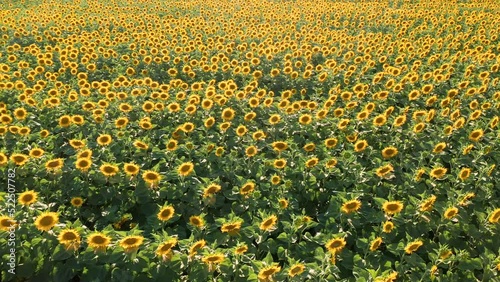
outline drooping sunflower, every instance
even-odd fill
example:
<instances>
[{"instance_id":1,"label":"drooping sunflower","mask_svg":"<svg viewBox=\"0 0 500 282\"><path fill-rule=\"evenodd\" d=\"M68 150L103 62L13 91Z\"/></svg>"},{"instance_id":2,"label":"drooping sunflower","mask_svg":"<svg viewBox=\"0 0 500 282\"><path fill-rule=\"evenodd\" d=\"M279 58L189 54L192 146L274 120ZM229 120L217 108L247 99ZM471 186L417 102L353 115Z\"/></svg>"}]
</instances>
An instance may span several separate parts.
<instances>
[{"instance_id":1,"label":"drooping sunflower","mask_svg":"<svg viewBox=\"0 0 500 282\"><path fill-rule=\"evenodd\" d=\"M148 150L149 146L148 144L139 140L137 140L133 142L134 147L138 148L136 149L144 150Z\"/></svg>"},{"instance_id":2,"label":"drooping sunflower","mask_svg":"<svg viewBox=\"0 0 500 282\"><path fill-rule=\"evenodd\" d=\"M202 258L202 262L203 262L210 265L215 264L219 264L223 262L225 258L225 255L221 253L218 253L214 254L206 255Z\"/></svg>"},{"instance_id":3,"label":"drooping sunflower","mask_svg":"<svg viewBox=\"0 0 500 282\"><path fill-rule=\"evenodd\" d=\"M498 223L500 219L500 208L496 208L498 209L493 210L489 217L488 216L488 221L493 224Z\"/></svg>"},{"instance_id":4,"label":"drooping sunflower","mask_svg":"<svg viewBox=\"0 0 500 282\"><path fill-rule=\"evenodd\" d=\"M383 242L382 238L380 237L375 238L371 243L370 246L370 251L376 251L380 246Z\"/></svg>"},{"instance_id":5,"label":"drooping sunflower","mask_svg":"<svg viewBox=\"0 0 500 282\"><path fill-rule=\"evenodd\" d=\"M112 238L100 232L94 232L87 237L87 241L88 245L96 251L105 251L107 247L111 244Z\"/></svg>"},{"instance_id":6,"label":"drooping sunflower","mask_svg":"<svg viewBox=\"0 0 500 282\"><path fill-rule=\"evenodd\" d=\"M237 246L234 250L234 253L237 255L241 255L247 252L248 250L248 246L245 244Z\"/></svg>"},{"instance_id":7,"label":"drooping sunflower","mask_svg":"<svg viewBox=\"0 0 500 282\"><path fill-rule=\"evenodd\" d=\"M190 175L194 170L194 164L191 162L184 162L186 163L182 163L177 169L178 174L183 177L186 177Z\"/></svg>"},{"instance_id":8,"label":"drooping sunflower","mask_svg":"<svg viewBox=\"0 0 500 282\"><path fill-rule=\"evenodd\" d=\"M53 212L44 212L36 218L35 223L36 228L41 231L49 231L53 227L59 222L59 218L57 213Z\"/></svg>"},{"instance_id":9,"label":"drooping sunflower","mask_svg":"<svg viewBox=\"0 0 500 282\"><path fill-rule=\"evenodd\" d=\"M175 214L175 210L173 206L168 206L164 207L158 212L157 217L160 220L165 222L171 219Z\"/></svg>"},{"instance_id":10,"label":"drooping sunflower","mask_svg":"<svg viewBox=\"0 0 500 282\"><path fill-rule=\"evenodd\" d=\"M341 210L342 212L347 214L351 213L356 212L360 209L362 204L361 203L359 200L351 200L346 202L342 205Z\"/></svg>"},{"instance_id":11,"label":"drooping sunflower","mask_svg":"<svg viewBox=\"0 0 500 282\"><path fill-rule=\"evenodd\" d=\"M408 254L411 254L419 249L423 244L424 243L420 240L416 240L416 241L411 242L407 244L405 248L405 252Z\"/></svg>"},{"instance_id":12,"label":"drooping sunflower","mask_svg":"<svg viewBox=\"0 0 500 282\"><path fill-rule=\"evenodd\" d=\"M288 274L290 277L294 277L301 274L305 271L305 265L301 263L297 263L293 265L289 268Z\"/></svg>"},{"instance_id":13,"label":"drooping sunflower","mask_svg":"<svg viewBox=\"0 0 500 282\"><path fill-rule=\"evenodd\" d=\"M281 271L281 267L279 265L275 264L274 265L265 267L259 271L258 276L259 281L271 281L272 276Z\"/></svg>"},{"instance_id":14,"label":"drooping sunflower","mask_svg":"<svg viewBox=\"0 0 500 282\"><path fill-rule=\"evenodd\" d=\"M29 206L37 201L38 197L38 193L33 190L29 190L24 192L19 195L18 201L20 205Z\"/></svg>"},{"instance_id":15,"label":"drooping sunflower","mask_svg":"<svg viewBox=\"0 0 500 282\"><path fill-rule=\"evenodd\" d=\"M433 208L433 206L437 198L435 195L431 195L431 196L421 203L419 211L431 211Z\"/></svg>"},{"instance_id":16,"label":"drooping sunflower","mask_svg":"<svg viewBox=\"0 0 500 282\"><path fill-rule=\"evenodd\" d=\"M66 250L71 251L75 251L79 248L81 240L81 238L77 230L71 229L64 229L59 233L58 237L57 237L60 244L64 245Z\"/></svg>"},{"instance_id":17,"label":"drooping sunflower","mask_svg":"<svg viewBox=\"0 0 500 282\"><path fill-rule=\"evenodd\" d=\"M272 215L264 219L263 220L260 224L259 229L265 231L269 231L273 230L278 220L276 215Z\"/></svg>"},{"instance_id":18,"label":"drooping sunflower","mask_svg":"<svg viewBox=\"0 0 500 282\"><path fill-rule=\"evenodd\" d=\"M237 235L239 232L241 228L242 221L234 221L232 222L226 223L222 225L221 230L222 233L227 233L230 235Z\"/></svg>"},{"instance_id":19,"label":"drooping sunflower","mask_svg":"<svg viewBox=\"0 0 500 282\"><path fill-rule=\"evenodd\" d=\"M120 239L119 245L124 249L126 253L132 252L137 250L142 244L144 240L144 237L142 236L126 236L126 237L121 240Z\"/></svg>"},{"instance_id":20,"label":"drooping sunflower","mask_svg":"<svg viewBox=\"0 0 500 282\"><path fill-rule=\"evenodd\" d=\"M206 241L202 239L202 240L197 241L191 246L189 251L190 257L191 257L197 254L199 250L205 247L206 245Z\"/></svg>"},{"instance_id":21,"label":"drooping sunflower","mask_svg":"<svg viewBox=\"0 0 500 282\"><path fill-rule=\"evenodd\" d=\"M325 244L326 249L332 254L335 254L340 252L346 246L346 242L344 238L334 238L330 240Z\"/></svg>"},{"instance_id":22,"label":"drooping sunflower","mask_svg":"<svg viewBox=\"0 0 500 282\"><path fill-rule=\"evenodd\" d=\"M171 252L172 248L176 246L178 242L179 241L175 238L173 238L166 241L165 241L158 246L155 253L159 256L168 256Z\"/></svg>"},{"instance_id":23,"label":"drooping sunflower","mask_svg":"<svg viewBox=\"0 0 500 282\"><path fill-rule=\"evenodd\" d=\"M393 215L399 213L403 210L404 206L404 205L402 202L398 201L388 201L384 203L382 208L387 215Z\"/></svg>"}]
</instances>

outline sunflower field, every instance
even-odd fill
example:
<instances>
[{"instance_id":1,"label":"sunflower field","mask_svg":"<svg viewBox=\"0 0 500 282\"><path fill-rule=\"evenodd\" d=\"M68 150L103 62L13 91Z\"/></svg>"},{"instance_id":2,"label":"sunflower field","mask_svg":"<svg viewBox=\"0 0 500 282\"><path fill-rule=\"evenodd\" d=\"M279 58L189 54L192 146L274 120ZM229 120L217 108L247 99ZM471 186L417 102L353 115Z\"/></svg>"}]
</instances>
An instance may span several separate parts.
<instances>
[{"instance_id":1,"label":"sunflower field","mask_svg":"<svg viewBox=\"0 0 500 282\"><path fill-rule=\"evenodd\" d=\"M500 83L500 2L495 0L380 0L376 1L344 0L21 0L0 2L0 281L496 281L500 281Z\"/></svg>"}]
</instances>

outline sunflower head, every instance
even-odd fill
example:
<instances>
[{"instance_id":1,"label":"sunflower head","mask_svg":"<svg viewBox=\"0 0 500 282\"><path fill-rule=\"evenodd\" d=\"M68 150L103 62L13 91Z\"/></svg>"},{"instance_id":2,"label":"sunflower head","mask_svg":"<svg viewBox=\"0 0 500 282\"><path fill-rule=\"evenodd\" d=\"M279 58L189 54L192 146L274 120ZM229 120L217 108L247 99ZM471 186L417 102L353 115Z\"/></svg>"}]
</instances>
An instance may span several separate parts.
<instances>
[{"instance_id":1,"label":"sunflower head","mask_svg":"<svg viewBox=\"0 0 500 282\"><path fill-rule=\"evenodd\" d=\"M44 212L36 218L35 223L36 228L41 231L48 231L58 223L59 223L59 217L57 213L53 212Z\"/></svg>"},{"instance_id":2,"label":"sunflower head","mask_svg":"<svg viewBox=\"0 0 500 282\"><path fill-rule=\"evenodd\" d=\"M19 204L26 206L28 206L36 202L38 197L38 193L32 190L28 191L26 191L20 194L18 200Z\"/></svg>"}]
</instances>

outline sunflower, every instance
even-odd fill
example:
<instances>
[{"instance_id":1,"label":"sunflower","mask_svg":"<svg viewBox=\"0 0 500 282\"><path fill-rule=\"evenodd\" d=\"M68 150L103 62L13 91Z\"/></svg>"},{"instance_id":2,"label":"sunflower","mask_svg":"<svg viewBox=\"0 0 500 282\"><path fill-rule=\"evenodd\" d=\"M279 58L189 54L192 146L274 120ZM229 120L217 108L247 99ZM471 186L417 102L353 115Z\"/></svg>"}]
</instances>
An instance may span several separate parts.
<instances>
[{"instance_id":1,"label":"sunflower","mask_svg":"<svg viewBox=\"0 0 500 282\"><path fill-rule=\"evenodd\" d=\"M468 178L470 177L471 169L469 168L462 168L459 174L459 179L463 181L464 181Z\"/></svg>"},{"instance_id":2,"label":"sunflower","mask_svg":"<svg viewBox=\"0 0 500 282\"><path fill-rule=\"evenodd\" d=\"M235 112L234 110L230 108L227 108L222 111L221 118L225 121L229 121L233 120L235 116Z\"/></svg>"},{"instance_id":3,"label":"sunflower","mask_svg":"<svg viewBox=\"0 0 500 282\"><path fill-rule=\"evenodd\" d=\"M124 117L121 117L116 119L114 125L115 123L115 127L120 129L125 128L129 121L128 118Z\"/></svg>"},{"instance_id":4,"label":"sunflower","mask_svg":"<svg viewBox=\"0 0 500 282\"><path fill-rule=\"evenodd\" d=\"M94 232L87 237L87 241L88 245L96 251L105 251L107 247L107 246L111 244L111 237L108 236L103 233L99 232Z\"/></svg>"},{"instance_id":5,"label":"sunflower","mask_svg":"<svg viewBox=\"0 0 500 282\"><path fill-rule=\"evenodd\" d=\"M216 184L211 184L205 188L203 192L203 198L207 198L213 196L213 195L221 190L221 186Z\"/></svg>"},{"instance_id":6,"label":"sunflower","mask_svg":"<svg viewBox=\"0 0 500 282\"><path fill-rule=\"evenodd\" d=\"M406 117L405 115L401 115L401 116L396 117L393 124L395 127L399 127L405 124L406 122Z\"/></svg>"},{"instance_id":7,"label":"sunflower","mask_svg":"<svg viewBox=\"0 0 500 282\"><path fill-rule=\"evenodd\" d=\"M247 126L241 125L237 127L236 130L235 129L237 135L241 137L245 135L248 131L246 127Z\"/></svg>"},{"instance_id":8,"label":"sunflower","mask_svg":"<svg viewBox=\"0 0 500 282\"><path fill-rule=\"evenodd\" d=\"M388 146L390 147L387 147L382 150L382 154L383 158L388 159L393 157L397 155L398 153L398 149L392 146Z\"/></svg>"},{"instance_id":9,"label":"sunflower","mask_svg":"<svg viewBox=\"0 0 500 282\"><path fill-rule=\"evenodd\" d=\"M8 216L0 216L0 230L6 231L10 231L12 227L16 226L16 221L12 218Z\"/></svg>"},{"instance_id":10,"label":"sunflower","mask_svg":"<svg viewBox=\"0 0 500 282\"><path fill-rule=\"evenodd\" d=\"M117 166L109 164L104 164L100 166L100 170L103 175L107 177L110 177L115 175L119 172L119 168Z\"/></svg>"},{"instance_id":11,"label":"sunflower","mask_svg":"<svg viewBox=\"0 0 500 282\"><path fill-rule=\"evenodd\" d=\"M252 138L257 141L258 140L262 140L266 138L266 134L261 130L259 130L257 131L252 134Z\"/></svg>"},{"instance_id":12,"label":"sunflower","mask_svg":"<svg viewBox=\"0 0 500 282\"><path fill-rule=\"evenodd\" d=\"M438 167L431 170L430 175L432 178L441 179L444 177L447 171L447 169L442 167Z\"/></svg>"},{"instance_id":13,"label":"sunflower","mask_svg":"<svg viewBox=\"0 0 500 282\"><path fill-rule=\"evenodd\" d=\"M376 116L373 120L373 125L377 126L379 127L383 125L387 122L387 118L384 114Z\"/></svg>"},{"instance_id":14,"label":"sunflower","mask_svg":"<svg viewBox=\"0 0 500 282\"><path fill-rule=\"evenodd\" d=\"M53 212L44 212L36 218L35 223L36 228L41 231L48 231L58 223L59 223L59 218L57 213Z\"/></svg>"},{"instance_id":15,"label":"sunflower","mask_svg":"<svg viewBox=\"0 0 500 282\"><path fill-rule=\"evenodd\" d=\"M433 206L437 198L435 195L431 195L430 197L425 200L425 201L421 203L419 210L423 212L424 211L431 211L433 208Z\"/></svg>"},{"instance_id":16,"label":"sunflower","mask_svg":"<svg viewBox=\"0 0 500 282\"><path fill-rule=\"evenodd\" d=\"M283 198L282 198L278 200L279 206L281 209L285 209L287 208L289 204L288 200L287 200Z\"/></svg>"},{"instance_id":17,"label":"sunflower","mask_svg":"<svg viewBox=\"0 0 500 282\"><path fill-rule=\"evenodd\" d=\"M368 146L368 142L365 140L358 140L354 145L354 149L356 152L360 152L364 151L367 147Z\"/></svg>"},{"instance_id":18,"label":"sunflower","mask_svg":"<svg viewBox=\"0 0 500 282\"><path fill-rule=\"evenodd\" d=\"M424 243L420 240L417 240L407 244L405 248L405 252L408 254L411 254L419 249L423 244Z\"/></svg>"},{"instance_id":19,"label":"sunflower","mask_svg":"<svg viewBox=\"0 0 500 282\"><path fill-rule=\"evenodd\" d=\"M484 133L482 129L476 129L471 132L469 136L469 140L476 142L478 142L482 137Z\"/></svg>"},{"instance_id":20,"label":"sunflower","mask_svg":"<svg viewBox=\"0 0 500 282\"><path fill-rule=\"evenodd\" d=\"M237 255L241 255L247 252L248 250L248 246L244 244L245 245L241 245L237 246L234 250L234 253Z\"/></svg>"},{"instance_id":21,"label":"sunflower","mask_svg":"<svg viewBox=\"0 0 500 282\"><path fill-rule=\"evenodd\" d=\"M280 153L288 148L288 146L287 142L281 141L275 141L277 142L273 142L272 145L273 149L279 153Z\"/></svg>"},{"instance_id":22,"label":"sunflower","mask_svg":"<svg viewBox=\"0 0 500 282\"><path fill-rule=\"evenodd\" d=\"M245 149L245 155L248 157L252 157L256 155L258 151L257 147L253 146L250 146Z\"/></svg>"},{"instance_id":23,"label":"sunflower","mask_svg":"<svg viewBox=\"0 0 500 282\"><path fill-rule=\"evenodd\" d=\"M182 163L177 169L178 174L183 177L189 176L194 170L194 164L191 162L184 162L186 163Z\"/></svg>"},{"instance_id":24,"label":"sunflower","mask_svg":"<svg viewBox=\"0 0 500 282\"><path fill-rule=\"evenodd\" d=\"M205 221L202 217L198 216L191 216L189 219L189 223L194 226L201 229L205 226Z\"/></svg>"},{"instance_id":25,"label":"sunflower","mask_svg":"<svg viewBox=\"0 0 500 282\"><path fill-rule=\"evenodd\" d=\"M433 150L433 153L439 153L443 152L443 151L446 147L447 146L445 142L441 142L437 144L436 145Z\"/></svg>"},{"instance_id":26,"label":"sunflower","mask_svg":"<svg viewBox=\"0 0 500 282\"><path fill-rule=\"evenodd\" d=\"M29 156L24 154L15 153L10 156L10 160L16 164L18 166L22 166L26 164L29 159Z\"/></svg>"},{"instance_id":27,"label":"sunflower","mask_svg":"<svg viewBox=\"0 0 500 282\"><path fill-rule=\"evenodd\" d=\"M477 195L474 193L470 192L468 193L467 193L459 203L460 206L466 206L470 204L470 201Z\"/></svg>"},{"instance_id":28,"label":"sunflower","mask_svg":"<svg viewBox=\"0 0 500 282\"><path fill-rule=\"evenodd\" d=\"M144 241L144 237L140 236L126 236L126 237L122 239L119 243L120 246L124 249L126 253L129 253L137 250L143 242Z\"/></svg>"},{"instance_id":29,"label":"sunflower","mask_svg":"<svg viewBox=\"0 0 500 282\"><path fill-rule=\"evenodd\" d=\"M293 265L289 268L288 274L290 277L294 277L301 274L305 271L305 267L304 264L300 263L297 263Z\"/></svg>"},{"instance_id":30,"label":"sunflower","mask_svg":"<svg viewBox=\"0 0 500 282\"><path fill-rule=\"evenodd\" d=\"M304 114L299 117L299 123L303 125L307 125L311 123L312 121L312 116L309 114Z\"/></svg>"},{"instance_id":31,"label":"sunflower","mask_svg":"<svg viewBox=\"0 0 500 282\"><path fill-rule=\"evenodd\" d=\"M383 232L386 233L391 233L394 228L394 223L391 221L386 221L383 226Z\"/></svg>"},{"instance_id":32,"label":"sunflower","mask_svg":"<svg viewBox=\"0 0 500 282\"><path fill-rule=\"evenodd\" d=\"M342 205L341 210L342 212L347 214L351 213L356 212L360 209L362 204L361 203L359 200L351 200L346 202Z\"/></svg>"},{"instance_id":33,"label":"sunflower","mask_svg":"<svg viewBox=\"0 0 500 282\"><path fill-rule=\"evenodd\" d=\"M336 138L329 138L324 141L325 148L326 146L329 149L333 148L337 145L338 141Z\"/></svg>"},{"instance_id":34,"label":"sunflower","mask_svg":"<svg viewBox=\"0 0 500 282\"><path fill-rule=\"evenodd\" d=\"M72 121L71 117L68 115L64 115L59 118L59 126L64 127L69 127L71 125Z\"/></svg>"},{"instance_id":35,"label":"sunflower","mask_svg":"<svg viewBox=\"0 0 500 282\"><path fill-rule=\"evenodd\" d=\"M60 158L56 159L54 159L50 160L45 163L45 167L47 171L55 172L56 171L61 170L64 164L64 159Z\"/></svg>"},{"instance_id":36,"label":"sunflower","mask_svg":"<svg viewBox=\"0 0 500 282\"><path fill-rule=\"evenodd\" d=\"M255 187L255 183L254 183L250 181L246 183L240 188L240 194L242 195L246 195L250 194L254 191Z\"/></svg>"},{"instance_id":37,"label":"sunflower","mask_svg":"<svg viewBox=\"0 0 500 282\"><path fill-rule=\"evenodd\" d=\"M171 219L175 214L175 210L173 206L168 206L164 207L158 212L157 217L160 220L165 222Z\"/></svg>"},{"instance_id":38,"label":"sunflower","mask_svg":"<svg viewBox=\"0 0 500 282\"><path fill-rule=\"evenodd\" d=\"M315 144L311 142L312 143L308 143L303 146L303 149L307 152L311 152L315 150L316 146Z\"/></svg>"},{"instance_id":39,"label":"sunflower","mask_svg":"<svg viewBox=\"0 0 500 282\"><path fill-rule=\"evenodd\" d=\"M384 211L386 215L393 215L399 213L403 210L404 206L404 205L402 202L398 201L388 201L384 203L382 208Z\"/></svg>"},{"instance_id":40,"label":"sunflower","mask_svg":"<svg viewBox=\"0 0 500 282\"><path fill-rule=\"evenodd\" d=\"M280 271L281 271L281 267L279 265L275 264L274 265L266 267L265 267L259 271L258 276L259 281L271 281L272 276Z\"/></svg>"},{"instance_id":41,"label":"sunflower","mask_svg":"<svg viewBox=\"0 0 500 282\"><path fill-rule=\"evenodd\" d=\"M280 115L276 114L274 114L270 116L268 121L271 125L275 125L279 123L281 120L281 119Z\"/></svg>"},{"instance_id":42,"label":"sunflower","mask_svg":"<svg viewBox=\"0 0 500 282\"><path fill-rule=\"evenodd\" d=\"M171 252L172 248L176 246L178 242L179 241L175 238L172 238L172 239L165 241L158 246L155 253L159 256L168 256Z\"/></svg>"},{"instance_id":43,"label":"sunflower","mask_svg":"<svg viewBox=\"0 0 500 282\"><path fill-rule=\"evenodd\" d=\"M87 149L80 151L77 155L78 160L80 158L91 158L92 156L92 151L90 149Z\"/></svg>"},{"instance_id":44,"label":"sunflower","mask_svg":"<svg viewBox=\"0 0 500 282\"><path fill-rule=\"evenodd\" d=\"M274 185L278 185L281 181L281 177L277 175L273 175L271 178L271 183Z\"/></svg>"},{"instance_id":45,"label":"sunflower","mask_svg":"<svg viewBox=\"0 0 500 282\"><path fill-rule=\"evenodd\" d=\"M284 159L276 159L275 161L274 159L273 166L278 169L282 169L286 167L287 161Z\"/></svg>"},{"instance_id":46,"label":"sunflower","mask_svg":"<svg viewBox=\"0 0 500 282\"><path fill-rule=\"evenodd\" d=\"M143 150L147 150L149 147L149 145L144 142L137 140L133 142L134 147L136 147L138 149Z\"/></svg>"},{"instance_id":47,"label":"sunflower","mask_svg":"<svg viewBox=\"0 0 500 282\"><path fill-rule=\"evenodd\" d=\"M259 229L265 231L272 231L274 228L277 222L277 216L273 215L270 216L264 219L263 220L260 224Z\"/></svg>"},{"instance_id":48,"label":"sunflower","mask_svg":"<svg viewBox=\"0 0 500 282\"><path fill-rule=\"evenodd\" d=\"M414 134L415 133L419 133L423 131L425 127L425 123L421 122L417 124L416 124L413 129Z\"/></svg>"},{"instance_id":49,"label":"sunflower","mask_svg":"<svg viewBox=\"0 0 500 282\"><path fill-rule=\"evenodd\" d=\"M387 164L387 165L382 166L376 169L376 175L382 178L386 177L389 173L394 171L394 169L392 165L391 164Z\"/></svg>"},{"instance_id":50,"label":"sunflower","mask_svg":"<svg viewBox=\"0 0 500 282\"><path fill-rule=\"evenodd\" d=\"M457 215L459 211L458 208L455 207L451 207L447 209L446 210L444 213L444 217L447 219L451 219Z\"/></svg>"},{"instance_id":51,"label":"sunflower","mask_svg":"<svg viewBox=\"0 0 500 282\"><path fill-rule=\"evenodd\" d=\"M107 134L103 134L98 137L97 140L98 145L102 146L106 146L110 144L112 142L112 138L111 136Z\"/></svg>"},{"instance_id":52,"label":"sunflower","mask_svg":"<svg viewBox=\"0 0 500 282\"><path fill-rule=\"evenodd\" d=\"M239 232L241 228L242 221L233 221L235 222L226 223L222 225L221 230L222 233L227 233L230 235L237 235Z\"/></svg>"},{"instance_id":53,"label":"sunflower","mask_svg":"<svg viewBox=\"0 0 500 282\"><path fill-rule=\"evenodd\" d=\"M191 257L195 255L198 251L206 246L206 241L202 239L194 243L190 248L189 253Z\"/></svg>"},{"instance_id":54,"label":"sunflower","mask_svg":"<svg viewBox=\"0 0 500 282\"><path fill-rule=\"evenodd\" d=\"M5 166L8 162L8 158L5 154L0 152L0 167L3 166Z\"/></svg>"},{"instance_id":55,"label":"sunflower","mask_svg":"<svg viewBox=\"0 0 500 282\"><path fill-rule=\"evenodd\" d=\"M498 208L494 210L490 215L488 219L489 222L493 224L498 223L500 219L500 208Z\"/></svg>"},{"instance_id":56,"label":"sunflower","mask_svg":"<svg viewBox=\"0 0 500 282\"><path fill-rule=\"evenodd\" d=\"M375 238L371 243L370 246L370 251L374 251L378 249L383 242L382 238L380 237Z\"/></svg>"},{"instance_id":57,"label":"sunflower","mask_svg":"<svg viewBox=\"0 0 500 282\"><path fill-rule=\"evenodd\" d=\"M33 190L29 190L24 192L19 195L18 201L20 205L29 206L37 201L38 197L38 193Z\"/></svg>"},{"instance_id":58,"label":"sunflower","mask_svg":"<svg viewBox=\"0 0 500 282\"><path fill-rule=\"evenodd\" d=\"M80 207L82 206L84 201L83 200L81 197L73 197L70 202L71 202L71 205L75 207Z\"/></svg>"},{"instance_id":59,"label":"sunflower","mask_svg":"<svg viewBox=\"0 0 500 282\"><path fill-rule=\"evenodd\" d=\"M225 258L224 254L219 253L215 253L217 254L206 255L202 258L202 262L203 262L209 265L215 264L219 264L223 262Z\"/></svg>"},{"instance_id":60,"label":"sunflower","mask_svg":"<svg viewBox=\"0 0 500 282\"><path fill-rule=\"evenodd\" d=\"M326 243L325 246L330 253L333 254L339 253L346 245L346 242L344 238L333 238Z\"/></svg>"},{"instance_id":61,"label":"sunflower","mask_svg":"<svg viewBox=\"0 0 500 282\"><path fill-rule=\"evenodd\" d=\"M149 170L147 170L143 172L142 177L144 181L152 186L154 186L158 184L158 183L161 179L162 178L160 174L157 172Z\"/></svg>"},{"instance_id":62,"label":"sunflower","mask_svg":"<svg viewBox=\"0 0 500 282\"><path fill-rule=\"evenodd\" d=\"M30 149L29 156L33 158L38 158L42 157L45 151L43 149L37 148L35 148L31 150ZM0 162L1 164L1 159Z\"/></svg>"},{"instance_id":63,"label":"sunflower","mask_svg":"<svg viewBox=\"0 0 500 282\"><path fill-rule=\"evenodd\" d=\"M130 176L136 176L138 174L139 170L139 166L133 163L125 163L123 169L126 174Z\"/></svg>"},{"instance_id":64,"label":"sunflower","mask_svg":"<svg viewBox=\"0 0 500 282\"><path fill-rule=\"evenodd\" d=\"M319 159L315 157L309 159L305 162L305 166L308 168L311 168L317 165L319 161Z\"/></svg>"},{"instance_id":65,"label":"sunflower","mask_svg":"<svg viewBox=\"0 0 500 282\"><path fill-rule=\"evenodd\" d=\"M89 158L78 158L75 163L76 168L81 171L84 172L88 171L92 164L92 160Z\"/></svg>"},{"instance_id":66,"label":"sunflower","mask_svg":"<svg viewBox=\"0 0 500 282\"><path fill-rule=\"evenodd\" d=\"M71 229L64 229L59 233L58 237L57 237L60 244L64 245L66 250L71 251L75 251L79 248L80 244L81 238L77 230Z\"/></svg>"}]
</instances>

